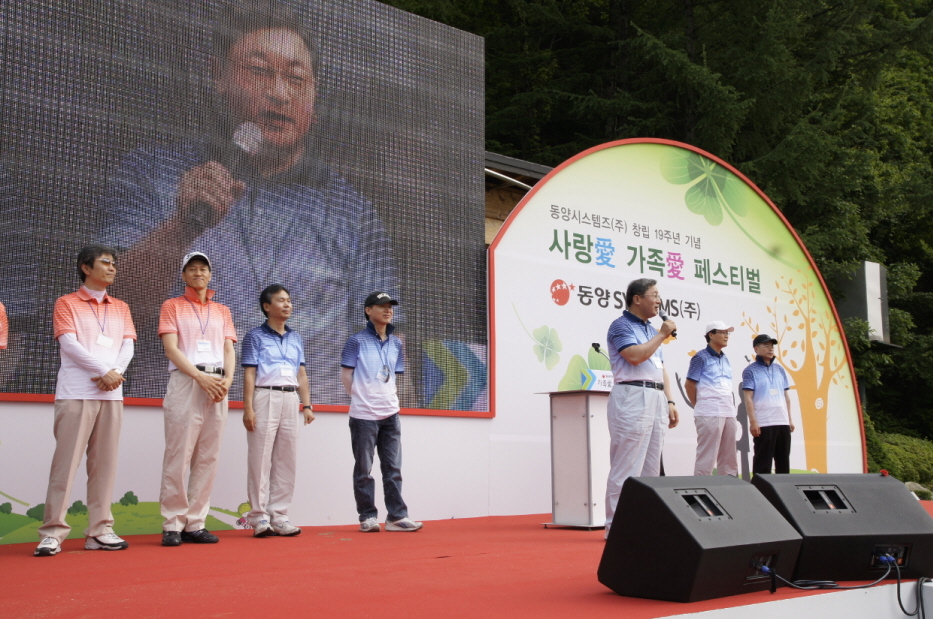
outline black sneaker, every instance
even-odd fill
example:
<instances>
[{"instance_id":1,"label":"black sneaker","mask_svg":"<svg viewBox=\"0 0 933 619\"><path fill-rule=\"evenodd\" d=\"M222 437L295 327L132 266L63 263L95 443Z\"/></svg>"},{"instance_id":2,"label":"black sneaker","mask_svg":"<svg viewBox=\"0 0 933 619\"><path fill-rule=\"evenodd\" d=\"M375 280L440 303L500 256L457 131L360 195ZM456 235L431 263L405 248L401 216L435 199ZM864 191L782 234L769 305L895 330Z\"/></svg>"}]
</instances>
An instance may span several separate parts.
<instances>
[{"instance_id":1,"label":"black sneaker","mask_svg":"<svg viewBox=\"0 0 933 619\"><path fill-rule=\"evenodd\" d=\"M163 531L162 538L162 546L180 546L182 542L181 535L178 531Z\"/></svg>"},{"instance_id":2,"label":"black sneaker","mask_svg":"<svg viewBox=\"0 0 933 619\"><path fill-rule=\"evenodd\" d=\"M205 529L192 532L184 531L181 534L181 541L187 543L210 544L219 542L219 538Z\"/></svg>"}]
</instances>

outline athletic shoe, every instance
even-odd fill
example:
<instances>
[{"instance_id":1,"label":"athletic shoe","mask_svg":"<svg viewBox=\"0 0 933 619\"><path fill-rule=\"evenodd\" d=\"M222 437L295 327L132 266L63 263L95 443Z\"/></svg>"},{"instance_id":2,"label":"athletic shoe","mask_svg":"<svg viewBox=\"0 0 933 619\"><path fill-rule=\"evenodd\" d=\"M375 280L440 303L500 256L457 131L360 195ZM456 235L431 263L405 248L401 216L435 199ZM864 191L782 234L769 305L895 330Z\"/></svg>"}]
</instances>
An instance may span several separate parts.
<instances>
[{"instance_id":1,"label":"athletic shoe","mask_svg":"<svg viewBox=\"0 0 933 619\"><path fill-rule=\"evenodd\" d=\"M410 520L410 518L406 517L393 522L386 522L386 531L393 531L412 532L417 531L423 527L423 523Z\"/></svg>"},{"instance_id":2,"label":"athletic shoe","mask_svg":"<svg viewBox=\"0 0 933 619\"><path fill-rule=\"evenodd\" d=\"M219 542L219 538L205 529L192 532L184 531L181 534L181 541L185 543L210 544Z\"/></svg>"},{"instance_id":3,"label":"athletic shoe","mask_svg":"<svg viewBox=\"0 0 933 619\"><path fill-rule=\"evenodd\" d=\"M61 550L60 544L57 539L50 537L45 537L36 548L34 552L34 556L41 557L48 556L52 556L59 553Z\"/></svg>"},{"instance_id":4,"label":"athletic shoe","mask_svg":"<svg viewBox=\"0 0 933 619\"><path fill-rule=\"evenodd\" d=\"M360 532L380 532L381 528L375 517L372 517L360 522Z\"/></svg>"},{"instance_id":5,"label":"athletic shoe","mask_svg":"<svg viewBox=\"0 0 933 619\"><path fill-rule=\"evenodd\" d=\"M257 524L255 525L253 535L255 537L267 537L275 534L275 532L270 524L267 520L262 520Z\"/></svg>"},{"instance_id":6,"label":"athletic shoe","mask_svg":"<svg viewBox=\"0 0 933 619\"><path fill-rule=\"evenodd\" d=\"M85 546L85 550L122 550L128 548L128 543L112 532L96 537L90 537L86 538Z\"/></svg>"},{"instance_id":7,"label":"athletic shoe","mask_svg":"<svg viewBox=\"0 0 933 619\"><path fill-rule=\"evenodd\" d=\"M180 546L182 542L180 532L176 531L163 531L162 538L162 546L172 547L176 546Z\"/></svg>"},{"instance_id":8,"label":"athletic shoe","mask_svg":"<svg viewBox=\"0 0 933 619\"><path fill-rule=\"evenodd\" d=\"M272 526L276 534L280 536L295 536L301 534L301 529L290 524L289 520L279 523L273 523Z\"/></svg>"}]
</instances>

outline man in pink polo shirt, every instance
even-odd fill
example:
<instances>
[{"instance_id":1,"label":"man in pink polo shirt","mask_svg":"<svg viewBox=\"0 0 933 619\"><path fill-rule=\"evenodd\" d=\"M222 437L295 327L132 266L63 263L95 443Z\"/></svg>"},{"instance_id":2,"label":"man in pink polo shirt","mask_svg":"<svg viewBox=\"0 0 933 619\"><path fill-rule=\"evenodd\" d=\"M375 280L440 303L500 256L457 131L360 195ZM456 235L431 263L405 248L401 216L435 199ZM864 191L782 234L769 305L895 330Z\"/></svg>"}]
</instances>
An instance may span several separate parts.
<instances>
[{"instance_id":1,"label":"man in pink polo shirt","mask_svg":"<svg viewBox=\"0 0 933 619\"><path fill-rule=\"evenodd\" d=\"M161 309L158 333L169 361L170 377L164 401L165 448L160 496L161 512L164 519L162 546L178 546L182 543L215 543L220 540L205 528L210 503L210 496L217 470L220 443L228 411L227 393L232 383L236 359L235 349L236 333L228 306L211 301L215 291L208 289L212 274L209 258L201 252L190 252L182 260L182 278L186 286L184 295L164 301Z\"/></svg>"},{"instance_id":2,"label":"man in pink polo shirt","mask_svg":"<svg viewBox=\"0 0 933 619\"><path fill-rule=\"evenodd\" d=\"M51 467L43 520L38 532L41 541L33 555L43 557L58 554L71 529L65 518L74 478L83 453L87 453L87 485L88 527L84 532L86 550L123 550L129 545L113 532L112 502L123 408L122 393L123 374L133 356L136 333L127 304L108 295L105 289L114 282L116 271L116 252L108 247L93 245L80 250L77 261L78 274L83 283L78 291L59 298L55 303L53 319L54 336L60 344L61 363L57 380L54 410L54 432L56 444Z\"/></svg>"}]
</instances>

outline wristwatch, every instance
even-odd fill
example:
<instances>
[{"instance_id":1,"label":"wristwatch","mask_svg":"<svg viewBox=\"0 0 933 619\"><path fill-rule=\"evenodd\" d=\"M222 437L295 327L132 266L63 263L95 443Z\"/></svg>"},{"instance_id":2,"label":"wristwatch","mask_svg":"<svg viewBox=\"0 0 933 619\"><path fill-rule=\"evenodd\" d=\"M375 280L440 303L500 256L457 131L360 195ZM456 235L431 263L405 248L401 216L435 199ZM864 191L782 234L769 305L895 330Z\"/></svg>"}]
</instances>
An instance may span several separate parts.
<instances>
[{"instance_id":1,"label":"wristwatch","mask_svg":"<svg viewBox=\"0 0 933 619\"><path fill-rule=\"evenodd\" d=\"M306 406L303 406L302 410L312 410L313 412L313 407L309 405L304 405Z\"/></svg>"}]
</instances>

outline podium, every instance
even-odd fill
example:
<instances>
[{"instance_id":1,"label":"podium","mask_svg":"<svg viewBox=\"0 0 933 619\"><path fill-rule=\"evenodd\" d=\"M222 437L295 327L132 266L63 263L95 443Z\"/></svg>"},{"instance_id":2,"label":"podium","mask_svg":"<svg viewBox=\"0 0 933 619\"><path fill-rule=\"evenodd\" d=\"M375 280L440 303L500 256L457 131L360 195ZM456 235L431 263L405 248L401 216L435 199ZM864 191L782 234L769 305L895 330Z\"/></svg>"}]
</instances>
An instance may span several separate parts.
<instances>
[{"instance_id":1,"label":"podium","mask_svg":"<svg viewBox=\"0 0 933 619\"><path fill-rule=\"evenodd\" d=\"M595 529L605 527L605 499L606 483L610 468L609 447L610 443L607 419L608 391L561 391L550 393L551 470L552 486L552 522L545 525L554 525Z\"/></svg>"}]
</instances>

